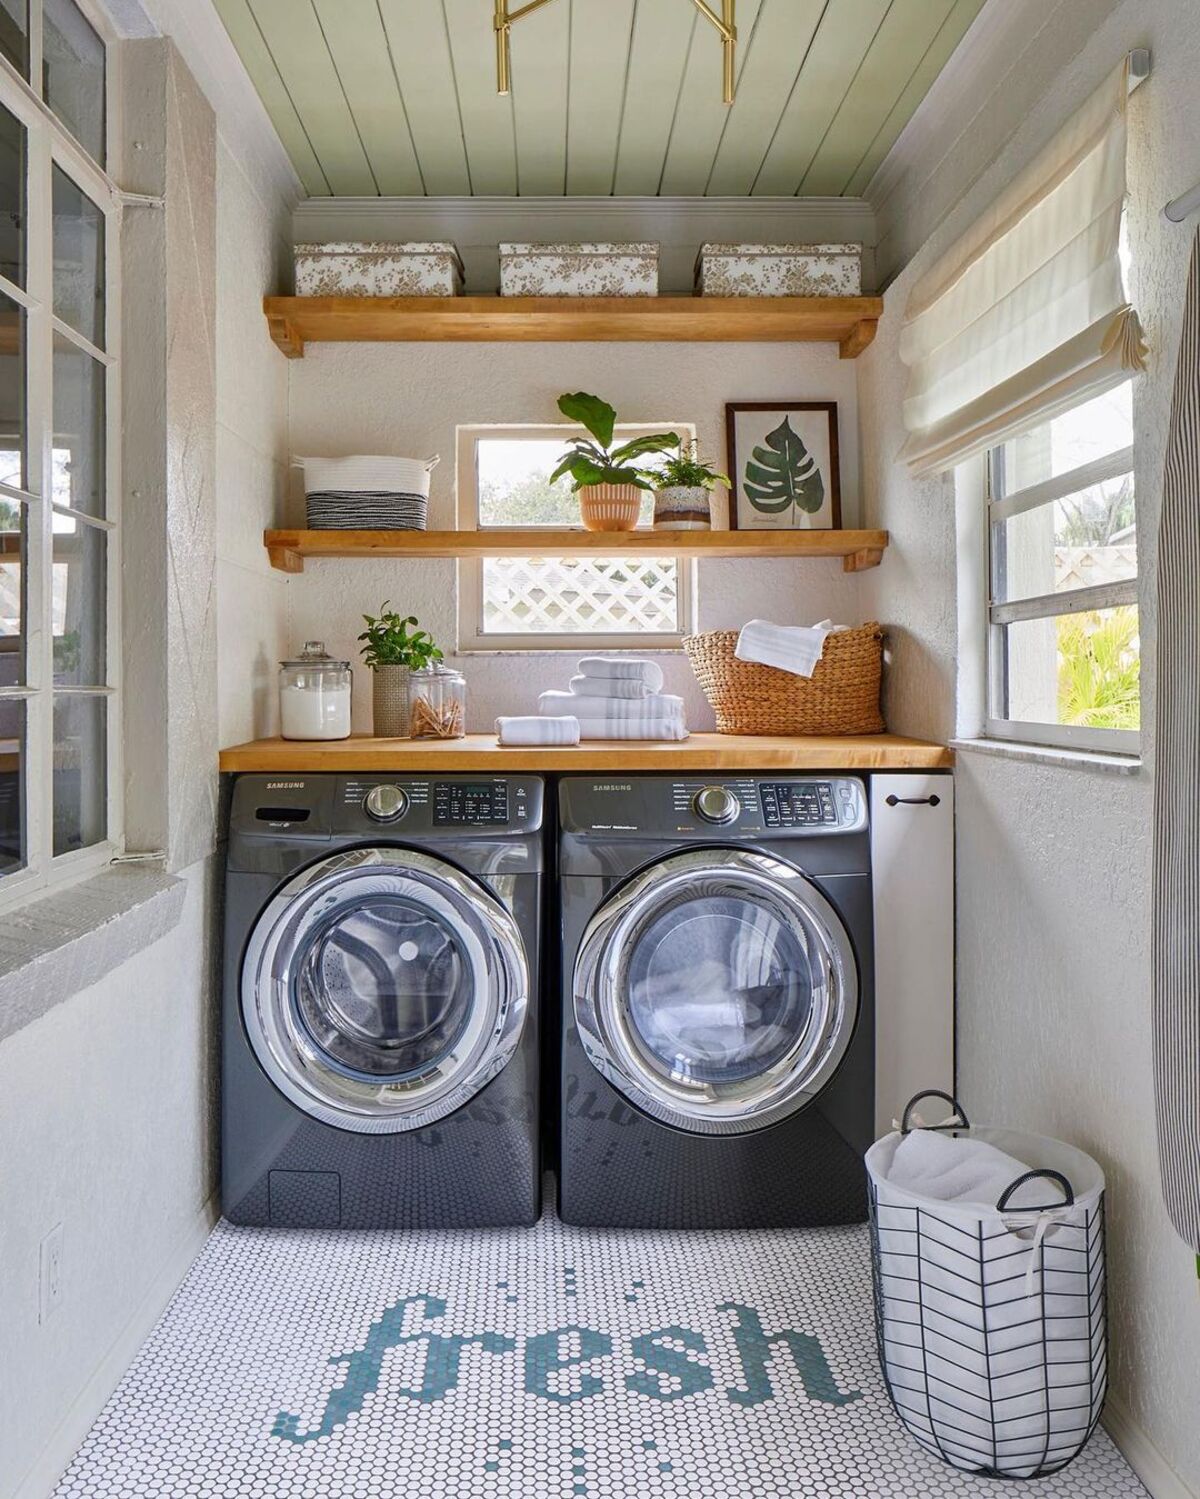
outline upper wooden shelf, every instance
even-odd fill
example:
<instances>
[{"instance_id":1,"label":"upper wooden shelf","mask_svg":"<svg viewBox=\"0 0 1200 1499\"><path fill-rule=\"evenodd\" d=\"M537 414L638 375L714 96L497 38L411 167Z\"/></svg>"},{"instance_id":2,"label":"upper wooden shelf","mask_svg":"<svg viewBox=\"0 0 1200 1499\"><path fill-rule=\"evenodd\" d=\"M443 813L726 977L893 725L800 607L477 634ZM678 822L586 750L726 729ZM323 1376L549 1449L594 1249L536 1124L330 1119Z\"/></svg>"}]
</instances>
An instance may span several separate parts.
<instances>
[{"instance_id":1,"label":"upper wooden shelf","mask_svg":"<svg viewBox=\"0 0 1200 1499\"><path fill-rule=\"evenodd\" d=\"M658 556L757 558L761 559L842 558L844 571L855 572L878 566L889 540L887 530L669 531L590 532L581 530L491 529L475 531L321 530L282 529L263 532L271 566L288 573L302 573L305 557L380 557L422 559L467 557L594 555L611 556L625 553Z\"/></svg>"},{"instance_id":2,"label":"upper wooden shelf","mask_svg":"<svg viewBox=\"0 0 1200 1499\"><path fill-rule=\"evenodd\" d=\"M307 342L470 341L639 341L836 342L842 358L855 358L872 342L884 303L878 297L742 298L676 296L607 298L465 296L386 298L328 297L266 297L263 302L272 338L288 358L302 358Z\"/></svg>"}]
</instances>

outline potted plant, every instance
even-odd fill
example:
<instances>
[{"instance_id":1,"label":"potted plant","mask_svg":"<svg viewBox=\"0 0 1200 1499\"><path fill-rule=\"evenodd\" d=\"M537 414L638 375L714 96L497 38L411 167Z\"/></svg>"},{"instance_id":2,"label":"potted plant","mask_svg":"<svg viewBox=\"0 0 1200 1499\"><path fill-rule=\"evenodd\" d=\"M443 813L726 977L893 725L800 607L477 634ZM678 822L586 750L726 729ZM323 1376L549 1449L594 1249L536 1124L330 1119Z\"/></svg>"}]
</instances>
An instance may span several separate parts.
<instances>
[{"instance_id":1,"label":"potted plant","mask_svg":"<svg viewBox=\"0 0 1200 1499\"><path fill-rule=\"evenodd\" d=\"M654 530L692 530L711 529L710 491L718 484L729 486L729 478L699 457L697 442L693 439L686 450L666 457L655 474Z\"/></svg>"},{"instance_id":2,"label":"potted plant","mask_svg":"<svg viewBox=\"0 0 1200 1499\"><path fill-rule=\"evenodd\" d=\"M373 729L377 737L409 737L409 678L411 672L443 659L443 654L426 631L417 628L418 620L413 616L404 617L389 609L389 601L384 601L378 617L363 615L367 629L358 636L364 661L372 673Z\"/></svg>"},{"instance_id":3,"label":"potted plant","mask_svg":"<svg viewBox=\"0 0 1200 1499\"><path fill-rule=\"evenodd\" d=\"M551 484L569 473L573 489L579 496L583 528L592 531L628 531L636 528L643 493L652 489L652 475L635 461L649 454L663 454L679 447L679 435L667 432L640 436L618 445L612 445L617 415L613 407L598 397L582 392L563 394L556 403L563 414L584 427L591 439L575 438L552 475Z\"/></svg>"}]
</instances>

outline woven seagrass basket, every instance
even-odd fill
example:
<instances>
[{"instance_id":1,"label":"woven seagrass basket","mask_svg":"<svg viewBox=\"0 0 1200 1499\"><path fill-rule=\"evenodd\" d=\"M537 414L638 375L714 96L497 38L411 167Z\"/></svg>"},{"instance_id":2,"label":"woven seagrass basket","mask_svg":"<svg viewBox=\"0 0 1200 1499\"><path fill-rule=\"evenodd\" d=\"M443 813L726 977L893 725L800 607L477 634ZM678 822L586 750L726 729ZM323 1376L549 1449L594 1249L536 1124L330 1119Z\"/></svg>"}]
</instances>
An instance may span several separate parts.
<instances>
[{"instance_id":1,"label":"woven seagrass basket","mask_svg":"<svg viewBox=\"0 0 1200 1499\"><path fill-rule=\"evenodd\" d=\"M749 735L852 735L881 733L884 729L880 700L884 632L877 622L829 635L811 679L734 657L738 631L713 631L687 637L682 641L695 675L715 713L718 733Z\"/></svg>"}]
</instances>

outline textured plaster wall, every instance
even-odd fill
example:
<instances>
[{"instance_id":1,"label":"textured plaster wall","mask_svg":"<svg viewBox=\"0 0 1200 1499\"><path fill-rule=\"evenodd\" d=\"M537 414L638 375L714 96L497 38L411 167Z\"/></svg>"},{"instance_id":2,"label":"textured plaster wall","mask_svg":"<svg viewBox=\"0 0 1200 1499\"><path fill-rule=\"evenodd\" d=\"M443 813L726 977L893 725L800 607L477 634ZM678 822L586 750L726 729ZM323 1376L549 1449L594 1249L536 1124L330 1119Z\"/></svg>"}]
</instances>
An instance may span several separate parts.
<instances>
[{"instance_id":1,"label":"textured plaster wall","mask_svg":"<svg viewBox=\"0 0 1200 1499\"><path fill-rule=\"evenodd\" d=\"M890 625L895 656L888 706L889 723L900 732L946 737L955 731L956 555L953 482L948 478L914 481L897 465L904 372L897 357L898 322L912 281L984 207L1129 48L1150 46L1154 73L1132 98L1130 234L1137 301L1154 352L1150 370L1135 386L1146 766L1135 776L1024 763L963 752L958 773L958 1035L960 1091L973 1117L1010 1122L1070 1139L1099 1157L1109 1181L1114 1415L1131 1417L1190 1491L1200 1493L1200 1307L1193 1259L1170 1229L1159 1195L1151 1071L1149 921L1155 547L1162 466L1186 262L1195 225L1173 228L1160 217L1162 202L1192 184L1198 175L1200 18L1193 0L1097 0L1097 4L1045 7L1031 22L1025 50L994 70L994 91L973 97L964 116L940 121L950 150L904 180L886 208L885 241L919 253L889 291L880 338L859 362L866 520L890 528L895 542L881 570L863 577L865 607Z\"/></svg>"},{"instance_id":2,"label":"textured plaster wall","mask_svg":"<svg viewBox=\"0 0 1200 1499\"><path fill-rule=\"evenodd\" d=\"M554 402L561 391L585 388L605 395L627 421L694 421L703 451L725 465L724 402L737 399L836 399L840 404L844 524L856 525L859 492L855 369L830 346L598 344L314 345L291 368L291 442L296 454L400 453L443 456L431 489L430 527L453 526L455 427L464 423L561 421ZM356 661L360 615L385 601L417 617L443 644L455 641L454 561L416 562L319 561L290 583L292 644L319 636L330 650ZM859 621L857 580L842 573L840 561L709 562L698 566L698 621L700 629L736 627L752 616L809 624L829 615L851 624ZM537 691L566 684L575 652L535 655L462 654L452 662L467 675L469 728L487 730L498 713L535 712ZM712 717L681 652L661 655L669 691L683 693L693 728L712 728ZM355 678L354 727L366 731L370 722L370 674L359 668ZM288 516L302 525L303 500L298 478L293 479Z\"/></svg>"}]
</instances>

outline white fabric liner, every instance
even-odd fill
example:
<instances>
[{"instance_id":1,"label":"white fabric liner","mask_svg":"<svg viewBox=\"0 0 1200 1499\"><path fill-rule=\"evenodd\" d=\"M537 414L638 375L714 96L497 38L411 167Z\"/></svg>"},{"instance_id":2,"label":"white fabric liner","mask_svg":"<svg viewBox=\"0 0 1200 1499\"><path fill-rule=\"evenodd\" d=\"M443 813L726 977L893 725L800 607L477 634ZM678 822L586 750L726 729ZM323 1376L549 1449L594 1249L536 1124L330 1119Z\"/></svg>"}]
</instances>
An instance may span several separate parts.
<instances>
[{"instance_id":1,"label":"white fabric liner","mask_svg":"<svg viewBox=\"0 0 1200 1499\"><path fill-rule=\"evenodd\" d=\"M943 470L1112 386L1145 366L1146 350L1136 314L1126 300L1120 261L1121 218L1126 189L1128 59L1124 61L975 224L914 287L907 304L899 351L910 372L903 411L909 436L901 454L916 474Z\"/></svg>"}]
</instances>

